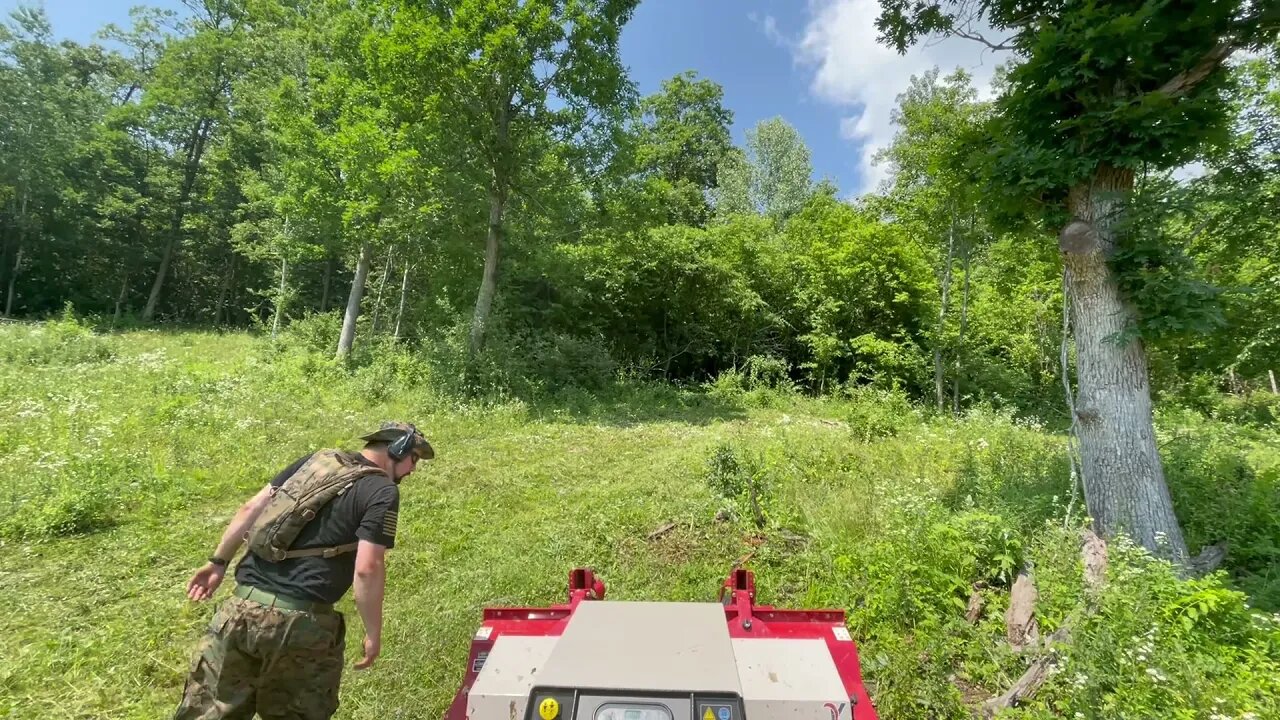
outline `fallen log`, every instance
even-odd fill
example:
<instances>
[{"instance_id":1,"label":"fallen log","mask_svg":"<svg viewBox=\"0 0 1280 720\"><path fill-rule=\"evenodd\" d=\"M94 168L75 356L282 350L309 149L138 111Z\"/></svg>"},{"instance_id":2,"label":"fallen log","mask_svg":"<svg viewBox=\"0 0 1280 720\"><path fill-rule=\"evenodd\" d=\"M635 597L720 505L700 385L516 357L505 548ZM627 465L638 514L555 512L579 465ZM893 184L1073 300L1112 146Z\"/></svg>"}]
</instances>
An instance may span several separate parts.
<instances>
[{"instance_id":1,"label":"fallen log","mask_svg":"<svg viewBox=\"0 0 1280 720\"><path fill-rule=\"evenodd\" d=\"M1082 618L1090 616L1096 611L1098 596L1104 579L1107 560L1105 542L1090 530L1085 530L1082 536L1082 545L1081 549L1086 587L1086 599L1064 621L1061 626L1047 637L1042 655L1035 659L1007 691L983 703L974 713L982 718L990 719L1003 710L1015 706L1033 695L1043 684L1050 674L1060 655L1061 646L1070 642L1072 627Z\"/></svg>"}]
</instances>

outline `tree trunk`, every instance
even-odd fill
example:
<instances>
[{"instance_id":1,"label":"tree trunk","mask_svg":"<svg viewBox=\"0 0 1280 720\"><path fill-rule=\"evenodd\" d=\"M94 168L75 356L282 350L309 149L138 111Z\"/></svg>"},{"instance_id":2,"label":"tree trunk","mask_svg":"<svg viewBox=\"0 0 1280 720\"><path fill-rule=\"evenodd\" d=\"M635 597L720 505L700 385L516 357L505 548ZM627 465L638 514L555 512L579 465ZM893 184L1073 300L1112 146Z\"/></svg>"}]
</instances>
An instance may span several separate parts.
<instances>
[{"instance_id":1,"label":"tree trunk","mask_svg":"<svg viewBox=\"0 0 1280 720\"><path fill-rule=\"evenodd\" d=\"M949 293L951 281L951 272L954 256L954 215L948 237L947 255L941 282L941 300L934 342L933 355L936 408L940 413L944 405L945 387L943 366L942 347L944 339L945 321L949 303Z\"/></svg>"},{"instance_id":2,"label":"tree trunk","mask_svg":"<svg viewBox=\"0 0 1280 720\"><path fill-rule=\"evenodd\" d=\"M175 208L170 230L170 238L167 244L142 317L144 322L150 322L154 316L160 295L180 239L182 222L185 216L186 208L193 187L212 121L203 118L197 122L188 151L184 177L177 204Z\"/></svg>"},{"instance_id":3,"label":"tree trunk","mask_svg":"<svg viewBox=\"0 0 1280 720\"><path fill-rule=\"evenodd\" d=\"M142 315L142 320L149 323L154 316L158 304L158 300L176 249L177 241L177 235L173 234L166 244L157 273ZM174 223L175 227L180 225L180 221Z\"/></svg>"},{"instance_id":4,"label":"tree trunk","mask_svg":"<svg viewBox=\"0 0 1280 720\"><path fill-rule=\"evenodd\" d=\"M961 382L961 367L967 324L967 309L970 291L970 269L971 247L967 243L962 256L962 265L964 276L960 322L958 332L957 344L953 361L953 398L952 406L953 414L958 414Z\"/></svg>"},{"instance_id":5,"label":"tree trunk","mask_svg":"<svg viewBox=\"0 0 1280 720\"><path fill-rule=\"evenodd\" d=\"M495 295L503 229L503 218L510 179L509 112L514 93L507 93L495 119L496 156L491 169L492 174L488 191L489 209L490 207L483 275L477 297L470 334L470 354L476 356L483 350L493 299Z\"/></svg>"},{"instance_id":6,"label":"tree trunk","mask_svg":"<svg viewBox=\"0 0 1280 720\"><path fill-rule=\"evenodd\" d=\"M1268 370L1269 379L1272 393L1275 394L1280 393L1280 390L1277 389L1277 383L1275 374L1273 370Z\"/></svg>"},{"instance_id":7,"label":"tree trunk","mask_svg":"<svg viewBox=\"0 0 1280 720\"><path fill-rule=\"evenodd\" d=\"M410 265L406 263L403 276L398 307L393 335L393 340L398 342L400 338L403 318L405 309L409 281Z\"/></svg>"},{"instance_id":8,"label":"tree trunk","mask_svg":"<svg viewBox=\"0 0 1280 720\"><path fill-rule=\"evenodd\" d=\"M226 307L228 295L230 294L234 281L237 259L237 255L233 252L228 263L228 268L225 274L219 290L219 294L215 309L215 325L222 324L224 311ZM227 321L228 325L230 321L229 315Z\"/></svg>"},{"instance_id":9,"label":"tree trunk","mask_svg":"<svg viewBox=\"0 0 1280 720\"><path fill-rule=\"evenodd\" d=\"M482 351L493 299L495 294L502 232L502 221L505 203L505 190L491 188L489 192L489 202L490 208L485 260L483 275L475 307L470 335L470 351L474 356Z\"/></svg>"},{"instance_id":10,"label":"tree trunk","mask_svg":"<svg viewBox=\"0 0 1280 720\"><path fill-rule=\"evenodd\" d=\"M10 249L16 239L18 229L16 224L17 210L16 200L11 197L9 214L5 219L4 232L0 234L0 286L7 286L10 272ZM1 313L4 308L0 308Z\"/></svg>"},{"instance_id":11,"label":"tree trunk","mask_svg":"<svg viewBox=\"0 0 1280 720\"><path fill-rule=\"evenodd\" d=\"M377 295L375 300L371 328L371 332L376 335L380 328L381 313L384 291L389 278L393 265L393 254L389 251L382 276L378 288Z\"/></svg>"},{"instance_id":12,"label":"tree trunk","mask_svg":"<svg viewBox=\"0 0 1280 720\"><path fill-rule=\"evenodd\" d=\"M112 323L112 327L118 324L121 318L124 304L127 298L129 273L125 273L122 279L120 290L115 304Z\"/></svg>"},{"instance_id":13,"label":"tree trunk","mask_svg":"<svg viewBox=\"0 0 1280 720\"><path fill-rule=\"evenodd\" d=\"M327 310L327 304L329 296L334 259L330 254L326 261L322 284L322 294L320 302L320 312L324 314Z\"/></svg>"},{"instance_id":14,"label":"tree trunk","mask_svg":"<svg viewBox=\"0 0 1280 720\"><path fill-rule=\"evenodd\" d=\"M1155 441L1147 362L1143 343L1137 338L1116 343L1115 335L1131 330L1138 318L1135 309L1123 296L1107 263L1116 246L1113 228L1116 213L1133 188L1133 172L1100 166L1092 181L1072 188L1067 202L1074 219L1060 233L1060 247L1067 272L1077 356L1078 391L1075 406L1079 428L1086 504L1102 536L1110 537L1122 531L1156 555L1184 565L1188 559L1187 549L1172 505Z\"/></svg>"},{"instance_id":15,"label":"tree trunk","mask_svg":"<svg viewBox=\"0 0 1280 720\"><path fill-rule=\"evenodd\" d=\"M20 272L23 255L23 247L21 237L18 242L14 261L8 282L7 297L4 313L4 317L11 317L15 298L16 281Z\"/></svg>"},{"instance_id":16,"label":"tree trunk","mask_svg":"<svg viewBox=\"0 0 1280 720\"><path fill-rule=\"evenodd\" d=\"M283 256L281 260L280 282L279 289L275 305L275 310L271 335L273 339L277 337L287 290L287 259Z\"/></svg>"},{"instance_id":17,"label":"tree trunk","mask_svg":"<svg viewBox=\"0 0 1280 720\"><path fill-rule=\"evenodd\" d=\"M352 347L365 284L371 262L372 249L369 242L365 241L362 245L359 259L349 295L336 356L340 361L348 356Z\"/></svg>"},{"instance_id":18,"label":"tree trunk","mask_svg":"<svg viewBox=\"0 0 1280 720\"><path fill-rule=\"evenodd\" d=\"M4 311L4 317L11 317L15 298L16 286L16 281L21 271L27 220L26 213L29 192L24 190L18 216L15 254L8 280L7 296Z\"/></svg>"}]
</instances>

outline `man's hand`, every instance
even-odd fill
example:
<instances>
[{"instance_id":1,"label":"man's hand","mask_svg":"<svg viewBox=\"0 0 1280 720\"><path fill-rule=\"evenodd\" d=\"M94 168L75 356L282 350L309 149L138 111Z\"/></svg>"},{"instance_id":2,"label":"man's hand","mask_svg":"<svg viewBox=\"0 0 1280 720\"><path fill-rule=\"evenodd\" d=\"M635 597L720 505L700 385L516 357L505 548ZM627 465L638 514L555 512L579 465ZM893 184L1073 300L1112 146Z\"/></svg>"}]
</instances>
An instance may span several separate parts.
<instances>
[{"instance_id":1,"label":"man's hand","mask_svg":"<svg viewBox=\"0 0 1280 720\"><path fill-rule=\"evenodd\" d=\"M187 585L187 594L190 599L197 602L205 600L211 597L220 585L225 573L225 567L208 562L204 567L196 572Z\"/></svg>"},{"instance_id":2,"label":"man's hand","mask_svg":"<svg viewBox=\"0 0 1280 720\"><path fill-rule=\"evenodd\" d=\"M374 639L365 634L363 645L364 657L353 665L355 670L361 670L366 669L372 665L380 653L381 647L380 639Z\"/></svg>"}]
</instances>

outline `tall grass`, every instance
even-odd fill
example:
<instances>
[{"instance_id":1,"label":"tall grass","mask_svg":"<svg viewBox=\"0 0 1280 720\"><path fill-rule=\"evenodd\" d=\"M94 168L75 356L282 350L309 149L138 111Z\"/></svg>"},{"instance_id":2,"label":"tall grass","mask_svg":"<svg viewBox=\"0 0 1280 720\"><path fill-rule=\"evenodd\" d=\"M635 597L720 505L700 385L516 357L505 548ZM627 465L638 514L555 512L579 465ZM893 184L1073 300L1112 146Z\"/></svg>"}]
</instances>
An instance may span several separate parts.
<instances>
[{"instance_id":1,"label":"tall grass","mask_svg":"<svg viewBox=\"0 0 1280 720\"><path fill-rule=\"evenodd\" d=\"M295 336L274 343L242 334L136 331L106 337L64 317L58 362L46 362L49 328L0 327L0 563L6 612L0 614L0 717L153 718L167 714L178 699L189 650L212 609L185 601L181 585L207 555L234 509L282 466L316 446L346 445L385 418L410 419L426 430L439 455L406 481L398 547L390 555L384 654L370 672L347 674L339 717L438 717L453 695L483 605L560 601L568 568L593 565L618 599L712 600L723 575L741 559L756 572L763 603L844 608L883 718L962 718L972 703L1006 688L1030 661L1003 640L1008 586L1018 570L1030 570L1041 592L1037 622L1047 635L1078 605L1083 592L1076 544L1084 506L1073 499L1061 438L1032 422L981 410L960 418L934 417L893 392L857 390L822 398L801 397L768 372L767 363L705 391L612 380L588 390L559 383L510 384L488 395L454 383L467 370L402 348L382 347L342 366ZM1057 672L1018 717L1280 717L1280 632L1275 591L1280 433L1267 424L1233 425L1193 412L1165 409L1158 422L1172 490L1192 545L1229 540L1228 568L1221 575L1189 582L1122 541L1111 545L1110 580L1098 613L1080 624ZM360 624L348 597L349 654L355 654ZM964 618L975 590L985 601L974 623ZM676 528L652 540L648 533L671 522Z\"/></svg>"}]
</instances>

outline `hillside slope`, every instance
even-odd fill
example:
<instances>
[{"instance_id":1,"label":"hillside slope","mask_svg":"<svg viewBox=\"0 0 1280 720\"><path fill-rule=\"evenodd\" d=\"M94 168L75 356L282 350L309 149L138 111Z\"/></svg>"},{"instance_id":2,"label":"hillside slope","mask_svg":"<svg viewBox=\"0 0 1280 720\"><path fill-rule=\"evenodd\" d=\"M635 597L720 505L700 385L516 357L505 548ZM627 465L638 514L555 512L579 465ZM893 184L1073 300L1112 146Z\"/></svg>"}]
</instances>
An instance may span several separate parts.
<instances>
[{"instance_id":1,"label":"hillside slope","mask_svg":"<svg viewBox=\"0 0 1280 720\"><path fill-rule=\"evenodd\" d=\"M891 393L862 392L819 401L772 391L701 393L626 384L604 398L569 392L553 400L468 403L438 393L411 356L401 353L343 372L312 356L238 334L138 332L106 338L57 322L44 328L0 327L0 560L0 716L19 718L155 718L170 713L179 696L189 650L213 609L186 601L181 587L210 550L234 509L281 467L314 446L350 445L358 433L390 417L415 421L433 441L438 455L405 482L398 546L389 557L385 651L371 671L346 675L339 718L438 718L454 693L482 605L557 602L571 566L591 565L607 580L611 598L713 600L720 580L737 561L755 569L763 603L846 608L876 705L884 718L967 717L966 704L1003 691L1028 664L1003 639L1008 587L1018 569L1030 568L1040 590L1040 633L1050 633L1080 601L1081 583L1076 547L1083 506L1072 502L1062 438L1032 423L986 412L960 419L930 418ZM1276 582L1277 434L1273 428L1242 428L1178 412L1160 423L1172 483L1193 545L1222 534L1253 540L1228 556L1232 576L1184 582L1122 542L1110 546L1110 580L1099 616L1080 626L1061 666L1024 717L1280 717L1280 617L1249 608L1248 602L1276 610ZM360 622L348 597L348 655L359 646ZM976 622L964 618L975 587L985 603ZM648 534L670 522L677 526L654 540Z\"/></svg>"}]
</instances>

